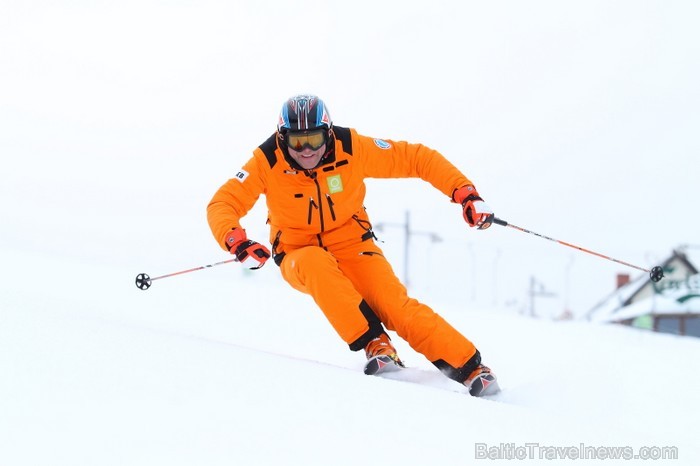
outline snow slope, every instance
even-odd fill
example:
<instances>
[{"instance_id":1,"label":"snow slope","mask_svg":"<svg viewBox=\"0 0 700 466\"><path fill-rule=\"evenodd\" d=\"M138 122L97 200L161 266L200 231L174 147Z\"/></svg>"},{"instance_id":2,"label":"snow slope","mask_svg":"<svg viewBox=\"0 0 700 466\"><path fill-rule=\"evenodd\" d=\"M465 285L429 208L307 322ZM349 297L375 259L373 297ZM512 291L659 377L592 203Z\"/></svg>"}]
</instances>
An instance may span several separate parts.
<instances>
[{"instance_id":1,"label":"snow slope","mask_svg":"<svg viewBox=\"0 0 700 466\"><path fill-rule=\"evenodd\" d=\"M57 256L33 256L25 252L2 250L2 257L14 267L4 270L0 300L0 464L10 466L39 465L178 465L473 464L478 443L493 446L620 447L677 446L680 458L670 464L696 464L700 459L697 443L696 392L700 379L695 367L700 354L700 340L583 323L540 321L488 310L465 309L457 303L431 302L447 319L473 339L500 378L504 393L491 400L473 399L395 337L400 353L411 369L402 375L404 382L362 375L362 356L346 349L307 297L286 288L272 265L251 275L232 264L158 281L146 292L133 285L135 273L145 271L154 276L171 271L121 269Z\"/></svg>"}]
</instances>

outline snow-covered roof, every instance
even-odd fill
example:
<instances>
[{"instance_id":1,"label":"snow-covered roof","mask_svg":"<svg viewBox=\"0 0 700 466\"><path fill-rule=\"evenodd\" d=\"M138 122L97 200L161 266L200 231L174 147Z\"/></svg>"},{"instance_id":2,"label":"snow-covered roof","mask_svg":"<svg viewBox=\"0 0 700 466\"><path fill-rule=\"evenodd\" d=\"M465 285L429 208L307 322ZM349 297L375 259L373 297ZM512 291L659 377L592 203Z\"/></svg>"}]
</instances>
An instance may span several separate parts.
<instances>
[{"instance_id":1,"label":"snow-covered roof","mask_svg":"<svg viewBox=\"0 0 700 466\"><path fill-rule=\"evenodd\" d=\"M591 321L600 322L608 322L615 313L626 305L634 294L636 294L640 289L646 285L649 280L648 276L645 274L639 276L633 280L614 291L590 311L588 315Z\"/></svg>"},{"instance_id":2,"label":"snow-covered roof","mask_svg":"<svg viewBox=\"0 0 700 466\"><path fill-rule=\"evenodd\" d=\"M636 318L637 317L650 314L657 315L700 314L700 296L684 301L679 301L675 297L664 294L662 295L656 295L639 301L622 308L615 312L608 321L612 321L617 322ZM700 278L700 274L695 276Z\"/></svg>"},{"instance_id":3,"label":"snow-covered roof","mask_svg":"<svg viewBox=\"0 0 700 466\"><path fill-rule=\"evenodd\" d=\"M678 247L675 252L682 254L686 257L689 263L693 264L696 268L700 268L700 245L694 245L686 244Z\"/></svg>"}]
</instances>

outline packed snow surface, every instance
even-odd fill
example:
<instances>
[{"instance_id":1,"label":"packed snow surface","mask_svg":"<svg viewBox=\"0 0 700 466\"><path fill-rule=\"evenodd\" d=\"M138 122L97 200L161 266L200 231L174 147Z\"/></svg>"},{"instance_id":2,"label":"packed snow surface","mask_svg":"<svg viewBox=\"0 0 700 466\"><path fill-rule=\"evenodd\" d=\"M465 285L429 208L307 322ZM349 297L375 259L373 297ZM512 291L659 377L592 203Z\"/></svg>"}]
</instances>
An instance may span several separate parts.
<instances>
[{"instance_id":1,"label":"packed snow surface","mask_svg":"<svg viewBox=\"0 0 700 466\"><path fill-rule=\"evenodd\" d=\"M700 457L697 445L696 393L700 378L695 363L700 357L700 341L614 326L540 320L433 299L429 303L475 342L500 379L503 393L488 400L469 397L465 388L448 379L395 335L393 339L409 369L385 378L363 375L363 355L348 351L309 298L286 287L272 264L254 273L244 273L235 263L154 282L148 291L137 290L133 280L138 270L122 270L63 258L2 251L17 267L6 274L0 300L0 434L1 465L184 465L471 464L481 450L493 455L528 454L535 459L552 452L546 448L603 448L631 447L635 455L644 447L676 447L679 459L671 464L696 464Z\"/></svg>"}]
</instances>

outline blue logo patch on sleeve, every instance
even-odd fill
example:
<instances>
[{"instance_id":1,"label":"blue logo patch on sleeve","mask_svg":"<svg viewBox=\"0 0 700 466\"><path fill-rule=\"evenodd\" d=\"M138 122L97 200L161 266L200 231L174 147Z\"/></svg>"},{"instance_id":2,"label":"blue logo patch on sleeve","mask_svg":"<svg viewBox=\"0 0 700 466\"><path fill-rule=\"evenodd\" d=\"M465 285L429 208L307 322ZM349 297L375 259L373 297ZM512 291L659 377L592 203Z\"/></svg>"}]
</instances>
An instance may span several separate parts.
<instances>
[{"instance_id":1,"label":"blue logo patch on sleeve","mask_svg":"<svg viewBox=\"0 0 700 466\"><path fill-rule=\"evenodd\" d=\"M391 148L391 144L388 142L384 140L380 139L374 139L374 143L381 149L385 149L384 150Z\"/></svg>"}]
</instances>

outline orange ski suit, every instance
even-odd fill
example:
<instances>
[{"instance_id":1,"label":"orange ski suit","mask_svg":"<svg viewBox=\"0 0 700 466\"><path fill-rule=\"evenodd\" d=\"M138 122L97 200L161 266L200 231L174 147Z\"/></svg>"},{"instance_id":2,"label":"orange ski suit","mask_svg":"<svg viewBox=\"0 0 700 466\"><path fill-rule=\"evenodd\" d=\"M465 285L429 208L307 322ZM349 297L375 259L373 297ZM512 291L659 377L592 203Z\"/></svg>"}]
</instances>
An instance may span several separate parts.
<instances>
[{"instance_id":1,"label":"orange ski suit","mask_svg":"<svg viewBox=\"0 0 700 466\"><path fill-rule=\"evenodd\" d=\"M238 173L216 192L207 208L208 219L212 232L222 248L226 249L225 237L233 228L241 228L240 221L264 193L266 199L273 257L286 281L297 290L310 294L340 337L355 351L362 350L369 341L385 331L382 325L396 333L451 378L462 382L481 358L474 345L428 306L408 296L406 287L400 282L374 240L371 224L363 206L366 190L364 178L422 178L450 198L455 189L473 183L438 152L419 144L376 139L360 135L353 129L334 126L330 150L316 169L301 170L280 145L276 133L254 151L253 156Z\"/></svg>"}]
</instances>

